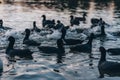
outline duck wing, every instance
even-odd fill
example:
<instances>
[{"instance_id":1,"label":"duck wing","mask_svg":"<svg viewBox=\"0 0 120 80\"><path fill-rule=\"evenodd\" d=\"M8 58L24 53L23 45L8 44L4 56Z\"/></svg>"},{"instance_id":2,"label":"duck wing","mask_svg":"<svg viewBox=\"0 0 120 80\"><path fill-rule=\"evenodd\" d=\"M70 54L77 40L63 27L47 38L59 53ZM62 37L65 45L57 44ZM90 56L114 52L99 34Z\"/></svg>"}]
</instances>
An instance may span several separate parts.
<instances>
[{"instance_id":1,"label":"duck wing","mask_svg":"<svg viewBox=\"0 0 120 80\"><path fill-rule=\"evenodd\" d=\"M96 18L92 18L91 21L92 24L97 24L100 20Z\"/></svg>"},{"instance_id":2,"label":"duck wing","mask_svg":"<svg viewBox=\"0 0 120 80\"><path fill-rule=\"evenodd\" d=\"M32 52L28 49L12 49L14 50L10 50L8 54L9 56L13 57L17 56L21 58L32 58L32 56L33 52Z\"/></svg>"},{"instance_id":3,"label":"duck wing","mask_svg":"<svg viewBox=\"0 0 120 80\"><path fill-rule=\"evenodd\" d=\"M106 62L104 62L100 65L100 69L104 72L109 74L113 74L120 73L120 63L116 62L104 61Z\"/></svg>"},{"instance_id":4,"label":"duck wing","mask_svg":"<svg viewBox=\"0 0 120 80\"><path fill-rule=\"evenodd\" d=\"M32 40L27 40L23 41L23 44L25 44L29 46L38 46L42 43L37 43L36 41Z\"/></svg>"},{"instance_id":5,"label":"duck wing","mask_svg":"<svg viewBox=\"0 0 120 80\"><path fill-rule=\"evenodd\" d=\"M49 53L47 54L52 53L50 54L54 53L57 53L58 52L58 48L54 47L46 46L42 46L38 47L39 50L44 53Z\"/></svg>"},{"instance_id":6,"label":"duck wing","mask_svg":"<svg viewBox=\"0 0 120 80\"><path fill-rule=\"evenodd\" d=\"M110 52L111 55L120 55L120 48L111 48L106 51Z\"/></svg>"},{"instance_id":7,"label":"duck wing","mask_svg":"<svg viewBox=\"0 0 120 80\"><path fill-rule=\"evenodd\" d=\"M66 45L72 45L81 44L83 41L84 40L74 39L64 39Z\"/></svg>"},{"instance_id":8,"label":"duck wing","mask_svg":"<svg viewBox=\"0 0 120 80\"><path fill-rule=\"evenodd\" d=\"M88 44L82 44L80 45L76 45L72 47L70 47L70 50L73 51L83 52L90 53L91 51L91 46Z\"/></svg>"}]
</instances>

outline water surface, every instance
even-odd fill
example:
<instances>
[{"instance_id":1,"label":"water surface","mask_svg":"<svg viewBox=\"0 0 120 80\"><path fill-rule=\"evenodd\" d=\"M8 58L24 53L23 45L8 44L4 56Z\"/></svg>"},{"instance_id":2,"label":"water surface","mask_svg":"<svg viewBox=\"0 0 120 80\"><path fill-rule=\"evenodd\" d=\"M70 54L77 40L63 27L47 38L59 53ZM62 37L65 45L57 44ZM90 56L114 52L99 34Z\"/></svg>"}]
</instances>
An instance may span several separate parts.
<instances>
[{"instance_id":1,"label":"water surface","mask_svg":"<svg viewBox=\"0 0 120 80\"><path fill-rule=\"evenodd\" d=\"M52 19L59 20L66 25L70 25L69 22L70 18L69 17L71 14L77 16L81 16L85 11L87 14L87 20L85 24L81 22L80 26L76 26L79 28L90 28L91 25L90 20L92 18L104 18L102 19L111 26L107 27L106 28L107 38L103 39L102 38L98 39L94 39L93 44L92 50L93 56L97 59L89 59L88 54L84 53L79 53L75 54L73 53L69 53L69 48L68 46L64 47L66 48L66 54L64 59L63 60L63 64L57 64L56 59L57 61L57 56L55 55L45 55L38 51L39 50L35 47L31 47L30 46L31 50L35 51L33 55L34 56L34 60L20 60L15 63L14 62L15 68L15 70L10 70L9 72L5 73L1 76L1 80L53 80L99 80L98 75L99 77L99 74L97 68L98 60L99 62L100 53L98 49L100 46L104 46L106 49L115 47L119 47L120 43L120 37L113 36L112 33L120 31L120 4L119 6L120 1L118 0L72 0L72 2L70 2L70 0L67 1L55 4L48 4L28 3L1 3L0 6L0 19L3 19L4 23L4 27L5 26L13 28L13 31L4 31L0 30L0 48L1 46L0 53L0 57L3 61L4 65L4 71L11 69L11 66L7 68L7 61L5 57L5 47L7 46L8 42L6 36L13 34L17 35L18 38L15 45L16 47L14 48L23 48L22 41L24 37L21 33L26 28L32 28L32 23L33 21L37 21L37 27L42 28L41 22L42 20L41 15L45 14L47 17L47 19ZM55 41L57 40L45 40L47 39L43 37L45 36L40 36L36 33L30 36L33 36L30 38L34 39L39 38L39 39L43 44L41 45L47 45L56 46ZM120 61L119 56L115 57L114 55L114 57L107 55L108 60L116 61ZM120 79L119 77L107 77L103 79L101 80L115 80ZM56 69L60 71L61 72L55 72L54 69ZM74 35L69 35L68 33L68 36L73 37ZM75 35L79 36L79 34ZM11 74L14 73L14 75Z\"/></svg>"}]
</instances>

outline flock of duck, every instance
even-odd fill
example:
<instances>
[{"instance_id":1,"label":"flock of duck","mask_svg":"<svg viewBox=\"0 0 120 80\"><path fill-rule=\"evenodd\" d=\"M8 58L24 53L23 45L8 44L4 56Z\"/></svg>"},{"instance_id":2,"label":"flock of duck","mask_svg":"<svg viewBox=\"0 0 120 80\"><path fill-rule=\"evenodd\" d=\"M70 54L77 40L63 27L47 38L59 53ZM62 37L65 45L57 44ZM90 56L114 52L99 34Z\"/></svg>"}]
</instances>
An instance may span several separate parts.
<instances>
[{"instance_id":1,"label":"flock of duck","mask_svg":"<svg viewBox=\"0 0 120 80\"><path fill-rule=\"evenodd\" d=\"M36 21L33 22L33 28L31 29L25 29L25 36L23 40L23 44L27 45L28 46L36 46L41 52L46 53L52 54L53 53L57 53L59 56L65 54L65 49L64 45L68 45L70 49L70 51L84 52L90 54L91 54L92 50L92 43L93 39L97 37L106 36L105 29L105 25L108 23L104 23L106 22L101 19L103 18L98 19L96 18L92 18L91 21L92 26L90 27L92 28L96 26L99 26L101 29L101 33L96 35L97 34L91 33L90 34L87 39L88 39L88 42L83 44L84 40L79 39L67 38L65 37L66 35L67 30L71 27L67 26L66 26L59 20L58 19L56 24L55 21L56 20L47 20L45 15L42 15L43 18L42 23L43 29L47 29L48 30L53 29L57 30L62 33L61 34L60 38L56 40L57 47L45 46L41 46L42 43L39 43L33 40L29 39L31 32L35 31L35 32L39 33L43 30L36 26ZM107 50L102 46L99 49L101 56L98 64L98 68L100 76L98 77L103 78L105 73L111 76L115 75L120 75L120 63L116 62L108 61L106 59L106 52L110 52L113 55L120 55L120 48L111 48ZM18 56L20 58L29 59L33 59L32 53L33 55L34 51L33 53L30 49L15 49L14 46L15 42L15 38L13 36L9 36L8 40L9 42L8 46L6 48L6 54L9 61L15 61L15 56ZM82 22L85 22L86 20L86 13L83 13L83 17L76 17L72 15L70 17L70 26L79 25L81 21ZM3 20L0 20L0 29L2 29L7 30L12 28L7 27L3 27ZM3 69L3 64L1 59L0 62L0 71L2 75ZM62 63L62 61L58 61L58 63Z\"/></svg>"}]
</instances>

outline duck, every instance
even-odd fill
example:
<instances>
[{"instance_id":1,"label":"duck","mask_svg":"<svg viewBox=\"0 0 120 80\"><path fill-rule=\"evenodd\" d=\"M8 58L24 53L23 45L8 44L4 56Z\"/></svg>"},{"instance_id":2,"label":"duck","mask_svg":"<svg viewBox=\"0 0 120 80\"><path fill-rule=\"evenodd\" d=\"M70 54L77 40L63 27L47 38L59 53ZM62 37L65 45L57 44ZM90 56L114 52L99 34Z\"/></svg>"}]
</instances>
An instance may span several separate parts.
<instances>
[{"instance_id":1,"label":"duck","mask_svg":"<svg viewBox=\"0 0 120 80\"><path fill-rule=\"evenodd\" d=\"M37 41L31 40L29 39L30 33L30 29L25 29L25 34L26 32L25 37L23 40L23 44L26 44L28 46L38 46L42 43L35 42Z\"/></svg>"},{"instance_id":2,"label":"duck","mask_svg":"<svg viewBox=\"0 0 120 80\"><path fill-rule=\"evenodd\" d=\"M70 22L71 26L75 25L79 26L80 22L78 18L74 18L74 16L72 14L70 17Z\"/></svg>"},{"instance_id":3,"label":"duck","mask_svg":"<svg viewBox=\"0 0 120 80\"><path fill-rule=\"evenodd\" d=\"M92 43L94 35L95 34L91 33L89 39L89 41L85 44L78 44L71 47L70 48L70 52L75 51L80 52L91 53L92 49Z\"/></svg>"},{"instance_id":4,"label":"duck","mask_svg":"<svg viewBox=\"0 0 120 80\"><path fill-rule=\"evenodd\" d=\"M9 27L4 27L3 25L3 21L4 20L0 19L0 29L7 30L13 29Z\"/></svg>"},{"instance_id":5,"label":"duck","mask_svg":"<svg viewBox=\"0 0 120 80\"><path fill-rule=\"evenodd\" d=\"M104 22L102 18L98 19L99 18L92 18L91 21L92 24L91 28L92 28L98 25L100 26L103 25L110 25L105 22L105 20Z\"/></svg>"},{"instance_id":6,"label":"duck","mask_svg":"<svg viewBox=\"0 0 120 80\"><path fill-rule=\"evenodd\" d=\"M120 48L111 48L107 49L107 52L109 52L111 56L112 55L120 55Z\"/></svg>"},{"instance_id":7,"label":"duck","mask_svg":"<svg viewBox=\"0 0 120 80\"><path fill-rule=\"evenodd\" d=\"M0 58L0 77L2 75L3 69L3 62Z\"/></svg>"},{"instance_id":8,"label":"duck","mask_svg":"<svg viewBox=\"0 0 120 80\"><path fill-rule=\"evenodd\" d=\"M108 74L110 76L120 76L120 63L111 61L107 61L106 58L106 49L103 47L101 47L99 48L101 55L100 59L98 63L98 68L100 76L98 77L103 78L104 78L104 74Z\"/></svg>"},{"instance_id":9,"label":"duck","mask_svg":"<svg viewBox=\"0 0 120 80\"><path fill-rule=\"evenodd\" d=\"M62 32L61 39L63 39L65 45L72 45L81 44L84 40L77 39L73 39L67 38L68 39L65 38L67 29L70 27L68 26L63 28L62 27L61 34Z\"/></svg>"},{"instance_id":10,"label":"duck","mask_svg":"<svg viewBox=\"0 0 120 80\"><path fill-rule=\"evenodd\" d=\"M15 39L14 37L10 36L8 39L9 43L6 49L6 53L9 58L9 59L13 60L11 59L15 59L15 56L18 56L19 58L32 59L34 58L32 56L33 52L28 49L14 49Z\"/></svg>"},{"instance_id":11,"label":"duck","mask_svg":"<svg viewBox=\"0 0 120 80\"><path fill-rule=\"evenodd\" d=\"M36 26L36 21L33 21L33 27L32 31L38 32L42 31Z\"/></svg>"},{"instance_id":12,"label":"duck","mask_svg":"<svg viewBox=\"0 0 120 80\"><path fill-rule=\"evenodd\" d=\"M55 20L54 19L52 20L46 20L46 15L42 15L43 19L42 21L42 25L43 27L47 26L49 28L53 28L55 24Z\"/></svg>"},{"instance_id":13,"label":"duck","mask_svg":"<svg viewBox=\"0 0 120 80\"><path fill-rule=\"evenodd\" d=\"M63 40L62 39L58 39L56 43L57 43L57 47L45 46L39 46L38 48L41 52L49 54L54 54L59 53L60 54L65 52L65 50L63 46L64 44L63 45Z\"/></svg>"},{"instance_id":14,"label":"duck","mask_svg":"<svg viewBox=\"0 0 120 80\"><path fill-rule=\"evenodd\" d=\"M74 17L72 14L70 17L70 22L71 26L75 25L79 25L80 24L80 20L81 21L85 22L86 20L86 15L87 17L86 13L83 13L83 17Z\"/></svg>"}]
</instances>

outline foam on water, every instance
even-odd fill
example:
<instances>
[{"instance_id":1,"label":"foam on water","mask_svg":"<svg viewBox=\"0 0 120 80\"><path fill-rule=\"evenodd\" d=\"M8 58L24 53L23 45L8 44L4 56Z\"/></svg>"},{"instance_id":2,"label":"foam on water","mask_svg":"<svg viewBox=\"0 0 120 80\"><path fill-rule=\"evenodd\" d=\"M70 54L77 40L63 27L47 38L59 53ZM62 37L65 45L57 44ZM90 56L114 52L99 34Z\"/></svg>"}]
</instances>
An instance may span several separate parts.
<instances>
[{"instance_id":1,"label":"foam on water","mask_svg":"<svg viewBox=\"0 0 120 80\"><path fill-rule=\"evenodd\" d=\"M58 30L53 30L53 33L52 34L48 34L46 37L49 39L60 39L61 38L61 34L63 34Z\"/></svg>"}]
</instances>

